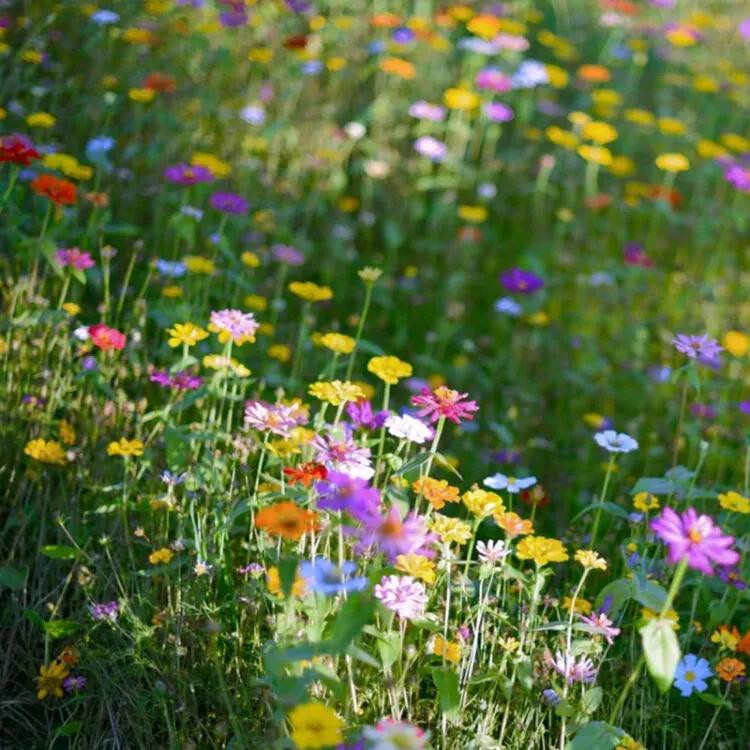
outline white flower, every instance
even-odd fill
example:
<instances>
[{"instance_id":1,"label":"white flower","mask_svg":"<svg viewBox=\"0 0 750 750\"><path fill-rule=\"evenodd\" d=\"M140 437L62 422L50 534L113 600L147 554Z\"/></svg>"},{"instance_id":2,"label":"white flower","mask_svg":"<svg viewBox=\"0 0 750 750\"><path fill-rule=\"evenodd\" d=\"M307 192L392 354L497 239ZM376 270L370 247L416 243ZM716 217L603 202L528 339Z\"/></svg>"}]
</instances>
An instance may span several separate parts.
<instances>
[{"instance_id":1,"label":"white flower","mask_svg":"<svg viewBox=\"0 0 750 750\"><path fill-rule=\"evenodd\" d=\"M88 326L81 326L76 328L73 333L75 337L81 341L84 341L88 340L89 336Z\"/></svg>"},{"instance_id":2,"label":"white flower","mask_svg":"<svg viewBox=\"0 0 750 750\"><path fill-rule=\"evenodd\" d=\"M594 439L599 446L612 453L626 453L638 449L639 445L637 441L625 433L618 433L613 430L605 430L594 435Z\"/></svg>"},{"instance_id":3,"label":"white flower","mask_svg":"<svg viewBox=\"0 0 750 750\"><path fill-rule=\"evenodd\" d=\"M428 745L430 735L418 727L405 722L401 722L391 719L384 719L374 727L364 727L363 736L368 742L368 750L424 750Z\"/></svg>"},{"instance_id":4,"label":"white flower","mask_svg":"<svg viewBox=\"0 0 750 750\"><path fill-rule=\"evenodd\" d=\"M510 494L515 494L536 484L538 480L534 476L522 478L509 477L501 473L498 473L485 479L483 483L486 486L496 490L507 490Z\"/></svg>"},{"instance_id":5,"label":"white flower","mask_svg":"<svg viewBox=\"0 0 750 750\"><path fill-rule=\"evenodd\" d=\"M365 126L361 123L354 121L348 123L343 127L347 135L353 140L358 140L362 138L365 134L366 130Z\"/></svg>"},{"instance_id":6,"label":"white flower","mask_svg":"<svg viewBox=\"0 0 750 750\"><path fill-rule=\"evenodd\" d=\"M418 444L422 444L432 438L433 434L431 429L419 420L409 415L397 416L399 415L392 415L386 419L385 425L390 435L402 439Z\"/></svg>"},{"instance_id":7,"label":"white flower","mask_svg":"<svg viewBox=\"0 0 750 750\"><path fill-rule=\"evenodd\" d=\"M485 563L497 564L503 561L505 557L509 554L510 550L506 548L505 542L501 540L492 541L491 540L486 543L482 541L477 542L476 548L480 560Z\"/></svg>"},{"instance_id":8,"label":"white flower","mask_svg":"<svg viewBox=\"0 0 750 750\"><path fill-rule=\"evenodd\" d=\"M494 307L495 311L514 317L519 316L522 312L522 306L510 297L505 297L497 300Z\"/></svg>"}]
</instances>

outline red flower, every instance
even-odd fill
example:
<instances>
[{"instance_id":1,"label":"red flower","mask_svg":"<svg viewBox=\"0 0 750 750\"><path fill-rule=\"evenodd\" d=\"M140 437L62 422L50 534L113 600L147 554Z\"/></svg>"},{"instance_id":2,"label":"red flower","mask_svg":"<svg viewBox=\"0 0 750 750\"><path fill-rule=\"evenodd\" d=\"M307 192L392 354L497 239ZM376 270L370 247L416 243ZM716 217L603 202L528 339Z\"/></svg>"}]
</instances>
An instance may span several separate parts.
<instances>
[{"instance_id":1,"label":"red flower","mask_svg":"<svg viewBox=\"0 0 750 750\"><path fill-rule=\"evenodd\" d=\"M122 350L126 342L126 338L124 334L117 330L109 327L103 324L97 324L89 327L88 331L90 339L95 346L104 351L117 350Z\"/></svg>"},{"instance_id":2,"label":"red flower","mask_svg":"<svg viewBox=\"0 0 750 750\"><path fill-rule=\"evenodd\" d=\"M73 205L76 201L76 186L71 182L46 174L41 174L32 181L31 186L35 193L50 200L57 205Z\"/></svg>"},{"instance_id":3,"label":"red flower","mask_svg":"<svg viewBox=\"0 0 750 750\"><path fill-rule=\"evenodd\" d=\"M297 467L288 467L283 469L283 473L287 476L290 486L294 486L298 482L308 488L314 480L326 480L328 473L327 469L323 465L312 462L308 462Z\"/></svg>"},{"instance_id":4,"label":"red flower","mask_svg":"<svg viewBox=\"0 0 750 750\"><path fill-rule=\"evenodd\" d=\"M143 87L153 91L170 94L176 92L176 83L174 78L170 75L159 72L154 72L145 77L143 84Z\"/></svg>"},{"instance_id":5,"label":"red flower","mask_svg":"<svg viewBox=\"0 0 750 750\"><path fill-rule=\"evenodd\" d=\"M550 501L544 489L541 485L538 484L530 489L522 490L520 494L521 499L524 503L532 506L536 506L540 508L544 507L549 504Z\"/></svg>"},{"instance_id":6,"label":"red flower","mask_svg":"<svg viewBox=\"0 0 750 750\"><path fill-rule=\"evenodd\" d=\"M0 163L9 162L23 166L29 166L33 160L39 159L40 155L34 148L30 140L20 135L11 135L0 139Z\"/></svg>"}]
</instances>

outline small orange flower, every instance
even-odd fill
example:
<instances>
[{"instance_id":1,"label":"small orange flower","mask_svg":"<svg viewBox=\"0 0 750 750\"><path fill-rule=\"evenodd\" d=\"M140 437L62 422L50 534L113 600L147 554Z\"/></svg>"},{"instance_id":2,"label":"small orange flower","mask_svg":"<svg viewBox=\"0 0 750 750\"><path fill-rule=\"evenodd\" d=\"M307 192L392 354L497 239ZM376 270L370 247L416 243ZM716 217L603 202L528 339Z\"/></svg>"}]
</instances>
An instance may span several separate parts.
<instances>
[{"instance_id":1,"label":"small orange flower","mask_svg":"<svg viewBox=\"0 0 750 750\"><path fill-rule=\"evenodd\" d=\"M415 78L416 72L414 65L410 62L401 58L394 57L390 57L382 60L380 64L380 68L383 72L395 75L406 80L411 80Z\"/></svg>"},{"instance_id":2,"label":"small orange flower","mask_svg":"<svg viewBox=\"0 0 750 750\"><path fill-rule=\"evenodd\" d=\"M429 477L425 477L417 480L412 484L412 488L416 494L424 496L433 507L438 510L444 507L446 502L455 503L459 502L459 492L458 488L452 486L445 480L439 480Z\"/></svg>"},{"instance_id":3,"label":"small orange flower","mask_svg":"<svg viewBox=\"0 0 750 750\"><path fill-rule=\"evenodd\" d=\"M263 509L256 516L255 525L270 534L292 540L298 540L306 533L319 529L318 516L315 512L306 510L289 501L283 501Z\"/></svg>"},{"instance_id":4,"label":"small orange flower","mask_svg":"<svg viewBox=\"0 0 750 750\"><path fill-rule=\"evenodd\" d=\"M71 205L76 203L76 187L73 183L63 179L58 178L48 174L41 174L34 179L31 183L31 188L36 194L47 198L57 205Z\"/></svg>"},{"instance_id":5,"label":"small orange flower","mask_svg":"<svg viewBox=\"0 0 750 750\"><path fill-rule=\"evenodd\" d=\"M733 657L728 657L721 660L716 667L716 673L724 682L731 682L745 675L746 668L743 662Z\"/></svg>"},{"instance_id":6,"label":"small orange flower","mask_svg":"<svg viewBox=\"0 0 750 750\"><path fill-rule=\"evenodd\" d=\"M593 64L587 64L581 66L578 70L578 76L585 81L595 83L602 83L607 82L611 79L611 75L608 69L604 66Z\"/></svg>"},{"instance_id":7,"label":"small orange flower","mask_svg":"<svg viewBox=\"0 0 750 750\"><path fill-rule=\"evenodd\" d=\"M529 534L533 532L533 525L531 521L527 519L523 519L517 514L513 512L505 512L495 516L494 518L497 524L512 538L517 536Z\"/></svg>"}]
</instances>

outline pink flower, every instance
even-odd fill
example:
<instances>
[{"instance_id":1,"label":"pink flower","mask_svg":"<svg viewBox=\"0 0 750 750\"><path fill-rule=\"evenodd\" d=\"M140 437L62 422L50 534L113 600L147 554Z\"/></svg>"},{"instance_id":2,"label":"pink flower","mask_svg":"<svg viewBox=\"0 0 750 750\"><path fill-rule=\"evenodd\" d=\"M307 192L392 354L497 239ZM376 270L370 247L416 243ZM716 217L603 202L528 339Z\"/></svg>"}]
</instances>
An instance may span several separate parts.
<instances>
[{"instance_id":1,"label":"pink flower","mask_svg":"<svg viewBox=\"0 0 750 750\"><path fill-rule=\"evenodd\" d=\"M227 309L219 311L213 311L210 316L209 330L219 334L219 340L223 343L227 343L230 339L236 344L240 345L246 342L255 342L255 334L260 326L252 313L247 313L234 309Z\"/></svg>"},{"instance_id":2,"label":"pink flower","mask_svg":"<svg viewBox=\"0 0 750 750\"><path fill-rule=\"evenodd\" d=\"M305 414L297 405L273 404L258 400L246 401L244 421L247 426L260 431L268 431L286 438L293 429L306 422Z\"/></svg>"},{"instance_id":3,"label":"pink flower","mask_svg":"<svg viewBox=\"0 0 750 750\"><path fill-rule=\"evenodd\" d=\"M126 342L126 336L118 330L109 327L103 324L96 324L88 328L89 337L94 345L103 351L118 350L122 350Z\"/></svg>"},{"instance_id":4,"label":"pink flower","mask_svg":"<svg viewBox=\"0 0 750 750\"><path fill-rule=\"evenodd\" d=\"M681 516L669 507L663 509L662 513L651 522L651 528L661 540L668 545L668 562L675 564L686 558L690 568L700 571L710 576L714 574L713 565L724 566L735 566L739 561L740 555L731 548L734 543L734 537L725 535L708 515L698 515L694 508L688 508Z\"/></svg>"},{"instance_id":5,"label":"pink flower","mask_svg":"<svg viewBox=\"0 0 750 750\"><path fill-rule=\"evenodd\" d=\"M554 658L548 657L548 664L559 674L564 677L568 684L572 684L576 682L583 683L592 683L596 678L598 670L594 666L590 658L584 655L577 660L573 655L567 654L563 654L557 651Z\"/></svg>"},{"instance_id":6,"label":"pink flower","mask_svg":"<svg viewBox=\"0 0 750 750\"><path fill-rule=\"evenodd\" d=\"M432 391L427 388L423 389L421 393L412 397L411 401L413 405L421 407L417 415L428 417L431 422L436 422L442 417L449 419L458 425L462 419L469 421L473 419L473 415L479 408L475 401L465 401L469 394L460 393L445 386L439 386Z\"/></svg>"},{"instance_id":7,"label":"pink flower","mask_svg":"<svg viewBox=\"0 0 750 750\"><path fill-rule=\"evenodd\" d=\"M328 470L342 473L352 477L368 480L374 475L375 471L371 464L371 452L369 448L357 446L353 439L348 437L338 440L332 436L325 437L317 436L313 439L313 445L316 451L315 460L325 466Z\"/></svg>"},{"instance_id":8,"label":"pink flower","mask_svg":"<svg viewBox=\"0 0 750 750\"><path fill-rule=\"evenodd\" d=\"M64 267L71 266L77 270L85 270L94 266L95 264L89 253L81 251L79 247L67 248L69 249L61 248L58 249L55 256L58 263Z\"/></svg>"},{"instance_id":9,"label":"pink flower","mask_svg":"<svg viewBox=\"0 0 750 750\"><path fill-rule=\"evenodd\" d=\"M581 621L589 626L590 632L595 635L600 635L604 637L609 645L612 645L615 637L620 634L620 629L613 626L613 623L603 611L589 616L581 616Z\"/></svg>"},{"instance_id":10,"label":"pink flower","mask_svg":"<svg viewBox=\"0 0 750 750\"><path fill-rule=\"evenodd\" d=\"M427 601L427 594L423 584L410 576L389 575L382 578L379 584L374 587L374 596L388 609L394 612L401 618L407 620L423 618Z\"/></svg>"}]
</instances>

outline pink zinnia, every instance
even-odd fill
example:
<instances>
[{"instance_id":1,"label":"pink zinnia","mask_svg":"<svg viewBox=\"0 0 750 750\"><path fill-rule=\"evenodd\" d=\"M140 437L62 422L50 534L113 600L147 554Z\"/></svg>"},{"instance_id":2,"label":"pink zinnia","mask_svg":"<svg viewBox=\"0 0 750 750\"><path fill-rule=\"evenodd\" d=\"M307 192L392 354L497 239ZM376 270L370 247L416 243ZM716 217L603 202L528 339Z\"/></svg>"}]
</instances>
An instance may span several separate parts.
<instances>
[{"instance_id":1,"label":"pink zinnia","mask_svg":"<svg viewBox=\"0 0 750 750\"><path fill-rule=\"evenodd\" d=\"M664 508L661 514L651 522L651 528L661 540L668 545L668 562L675 564L686 558L690 568L700 571L710 576L714 574L713 564L724 567L737 565L741 556L732 548L734 537L725 535L709 516L697 513L691 506L681 515L670 508Z\"/></svg>"},{"instance_id":2,"label":"pink zinnia","mask_svg":"<svg viewBox=\"0 0 750 750\"><path fill-rule=\"evenodd\" d=\"M245 403L245 414L244 418L245 424L258 431L268 431L286 438L293 429L306 421L305 417L297 405L272 404L259 400L252 400Z\"/></svg>"},{"instance_id":3,"label":"pink zinnia","mask_svg":"<svg viewBox=\"0 0 750 750\"><path fill-rule=\"evenodd\" d=\"M420 407L419 416L428 417L431 422L436 422L442 417L449 419L458 425L462 419L473 420L473 415L479 408L475 401L465 401L469 394L460 393L445 386L440 386L431 391L427 388L423 389L421 393L412 397L411 401L413 405Z\"/></svg>"},{"instance_id":4,"label":"pink zinnia","mask_svg":"<svg viewBox=\"0 0 750 750\"><path fill-rule=\"evenodd\" d=\"M95 346L104 351L115 350L121 350L125 347L126 339L124 334L117 330L109 327L103 324L96 324L88 328L88 332L90 340Z\"/></svg>"},{"instance_id":5,"label":"pink zinnia","mask_svg":"<svg viewBox=\"0 0 750 750\"><path fill-rule=\"evenodd\" d=\"M374 475L375 471L371 464L371 450L366 447L359 447L349 436L340 441L330 435L326 438L317 435L313 440L313 445L316 451L315 459L318 463L322 463L328 470L342 473L352 477L368 480Z\"/></svg>"},{"instance_id":6,"label":"pink zinnia","mask_svg":"<svg viewBox=\"0 0 750 750\"><path fill-rule=\"evenodd\" d=\"M236 309L226 309L219 311L213 311L210 316L209 330L219 333L219 338L224 344L231 338L234 343L240 345L246 342L255 342L255 334L260 326L252 313L245 313Z\"/></svg>"},{"instance_id":7,"label":"pink zinnia","mask_svg":"<svg viewBox=\"0 0 750 750\"><path fill-rule=\"evenodd\" d=\"M409 620L423 617L427 601L427 595L424 585L410 576L389 575L382 578L379 584L374 587L374 596L388 609L394 612L402 619Z\"/></svg>"},{"instance_id":8,"label":"pink zinnia","mask_svg":"<svg viewBox=\"0 0 750 750\"><path fill-rule=\"evenodd\" d=\"M94 266L95 264L89 253L81 251L79 247L67 248L69 249L61 248L58 249L55 256L58 263L62 266L71 266L78 270L85 270Z\"/></svg>"}]
</instances>

